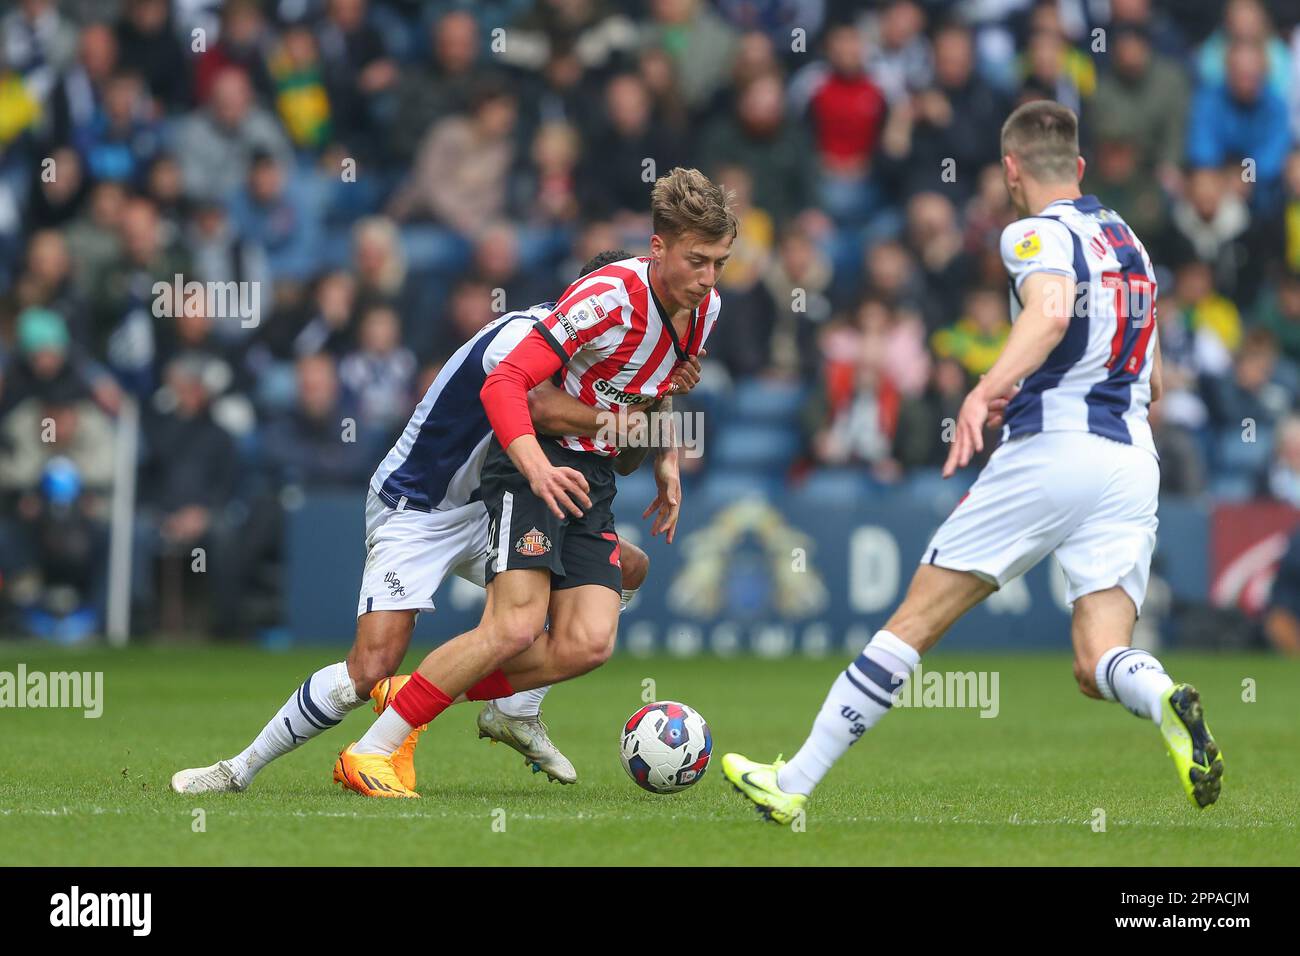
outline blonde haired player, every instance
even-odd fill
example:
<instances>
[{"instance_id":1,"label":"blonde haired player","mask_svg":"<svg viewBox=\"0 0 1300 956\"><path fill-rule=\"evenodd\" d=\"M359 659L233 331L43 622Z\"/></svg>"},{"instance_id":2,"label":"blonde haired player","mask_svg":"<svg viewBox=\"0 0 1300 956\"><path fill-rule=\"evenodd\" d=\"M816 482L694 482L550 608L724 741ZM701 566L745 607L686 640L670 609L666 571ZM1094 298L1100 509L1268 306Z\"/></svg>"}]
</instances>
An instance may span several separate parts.
<instances>
[{"instance_id":1,"label":"blonde haired player","mask_svg":"<svg viewBox=\"0 0 1300 956\"><path fill-rule=\"evenodd\" d=\"M1205 722L1198 692L1188 684L1175 684L1152 654L1129 646L1144 596L1157 526L1158 463L1147 418L1147 405L1161 395L1160 359L1154 320L1156 286L1150 261L1141 243L1120 216L1078 189L1085 165L1079 154L1077 117L1053 101L1033 101L1013 111L1002 129L1002 162L1007 190L1021 218L1003 230L1000 253L1012 281L1013 330L997 362L964 401L944 473L948 477L983 447L982 428L1002 420L1003 439L968 494L930 540L902 605L834 683L803 746L788 763L759 764L735 753L723 756L724 776L768 818L788 825L835 762L890 710L898 686L957 619L997 589L1054 553L1065 574L1073 616L1074 677L1085 696L1117 702L1158 725L1188 798L1201 809L1219 797L1224 760Z\"/></svg>"}]
</instances>

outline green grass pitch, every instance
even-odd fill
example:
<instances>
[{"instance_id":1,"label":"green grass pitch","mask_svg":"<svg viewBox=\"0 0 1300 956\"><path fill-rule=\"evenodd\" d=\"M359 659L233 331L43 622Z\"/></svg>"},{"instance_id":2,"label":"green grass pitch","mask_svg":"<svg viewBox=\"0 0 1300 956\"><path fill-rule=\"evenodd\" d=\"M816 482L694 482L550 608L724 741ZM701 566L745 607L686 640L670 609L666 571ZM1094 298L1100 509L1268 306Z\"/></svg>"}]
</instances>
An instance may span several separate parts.
<instances>
[{"instance_id":1,"label":"green grass pitch","mask_svg":"<svg viewBox=\"0 0 1300 956\"><path fill-rule=\"evenodd\" d=\"M306 675L333 658L330 648L275 654L237 648L60 652L36 646L0 644L0 670L103 670L105 707L99 720L62 710L0 709L0 865L512 864L716 865L915 864L1228 865L1300 863L1296 808L1300 800L1300 667L1266 656L1164 656L1170 674L1198 684L1227 763L1220 805L1199 813L1185 801L1155 727L1112 705L1086 700L1074 689L1068 656L933 655L924 662L932 670L998 670L1001 713L984 720L973 709L905 709L889 715L831 774L810 804L804 833L764 824L720 776L719 757L733 749L764 760L797 749L842 659L615 658L599 671L554 690L544 710L553 736L580 770L580 784L563 788L527 771L514 751L475 738L475 704L453 707L422 740L417 758L422 801L368 801L341 791L329 777L336 750L362 733L372 716L367 708L264 771L250 792L185 798L167 790L171 771L228 756L242 747ZM698 785L675 796L642 793L625 775L616 752L621 721L639 707L646 678L654 679L657 698L687 701L708 719L714 735L714 764ZM1242 700L1245 680L1253 681L1255 702ZM1097 808L1105 812L1105 832L1094 831Z\"/></svg>"}]
</instances>

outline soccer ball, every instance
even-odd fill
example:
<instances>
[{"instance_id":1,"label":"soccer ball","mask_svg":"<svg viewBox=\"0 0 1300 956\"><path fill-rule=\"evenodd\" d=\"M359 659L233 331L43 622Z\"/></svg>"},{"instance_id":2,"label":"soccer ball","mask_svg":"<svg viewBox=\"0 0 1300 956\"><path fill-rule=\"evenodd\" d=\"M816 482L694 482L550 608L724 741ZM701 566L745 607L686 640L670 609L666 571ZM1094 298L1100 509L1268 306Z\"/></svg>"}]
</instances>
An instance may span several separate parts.
<instances>
[{"instance_id":1,"label":"soccer ball","mask_svg":"<svg viewBox=\"0 0 1300 956\"><path fill-rule=\"evenodd\" d=\"M631 716L623 727L621 742L621 758L626 771L639 786L653 793L665 794L680 791L692 785L703 776L711 757L712 741L708 725L698 713L688 706L677 702L663 701L646 705Z\"/></svg>"}]
</instances>

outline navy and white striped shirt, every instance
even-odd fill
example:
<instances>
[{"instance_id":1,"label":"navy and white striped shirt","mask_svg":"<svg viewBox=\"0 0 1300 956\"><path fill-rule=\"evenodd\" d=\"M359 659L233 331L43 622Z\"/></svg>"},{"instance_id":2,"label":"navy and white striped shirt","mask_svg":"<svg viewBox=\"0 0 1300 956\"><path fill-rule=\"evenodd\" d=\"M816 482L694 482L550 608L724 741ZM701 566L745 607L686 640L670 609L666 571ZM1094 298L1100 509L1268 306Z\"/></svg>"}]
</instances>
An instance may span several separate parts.
<instances>
[{"instance_id":1,"label":"navy and white striped shirt","mask_svg":"<svg viewBox=\"0 0 1300 956\"><path fill-rule=\"evenodd\" d=\"M370 479L370 487L389 507L443 512L479 499L480 469L493 434L479 395L487 376L554 307L553 302L506 314L487 325L453 354L424 395L401 435Z\"/></svg>"}]
</instances>

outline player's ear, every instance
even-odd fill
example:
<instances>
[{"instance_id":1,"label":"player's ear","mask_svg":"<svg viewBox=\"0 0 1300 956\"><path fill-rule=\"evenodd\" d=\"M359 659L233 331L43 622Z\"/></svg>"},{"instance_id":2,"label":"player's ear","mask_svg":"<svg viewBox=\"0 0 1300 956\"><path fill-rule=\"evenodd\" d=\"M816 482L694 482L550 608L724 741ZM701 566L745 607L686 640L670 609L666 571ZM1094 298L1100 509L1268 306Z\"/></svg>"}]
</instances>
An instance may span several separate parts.
<instances>
[{"instance_id":1,"label":"player's ear","mask_svg":"<svg viewBox=\"0 0 1300 956\"><path fill-rule=\"evenodd\" d=\"M1077 170L1077 180L1082 183L1086 167L1086 162L1082 156L1079 156L1077 161L1078 165Z\"/></svg>"}]
</instances>

